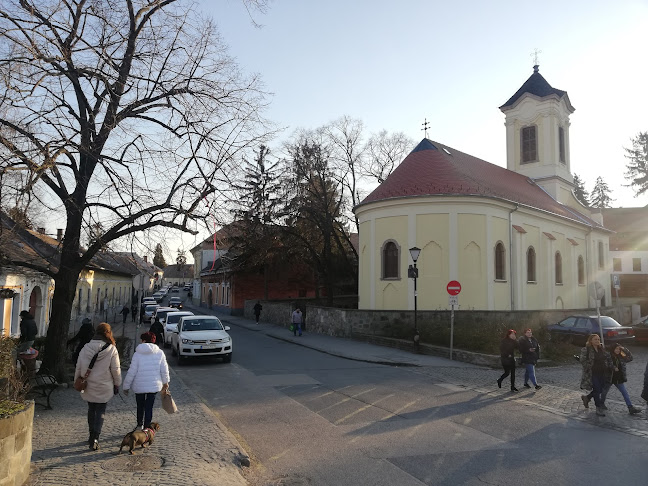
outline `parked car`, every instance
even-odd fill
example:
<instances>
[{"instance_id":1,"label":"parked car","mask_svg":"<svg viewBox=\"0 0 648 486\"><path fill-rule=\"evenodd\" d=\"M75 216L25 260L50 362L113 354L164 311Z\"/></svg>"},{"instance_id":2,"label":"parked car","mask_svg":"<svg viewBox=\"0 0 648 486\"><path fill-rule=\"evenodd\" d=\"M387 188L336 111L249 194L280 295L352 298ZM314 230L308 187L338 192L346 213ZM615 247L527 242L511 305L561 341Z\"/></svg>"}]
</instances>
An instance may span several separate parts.
<instances>
[{"instance_id":1,"label":"parked car","mask_svg":"<svg viewBox=\"0 0 648 486\"><path fill-rule=\"evenodd\" d=\"M171 297L169 301L169 307L172 307L178 309L182 309L183 307L182 299L179 297Z\"/></svg>"},{"instance_id":2,"label":"parked car","mask_svg":"<svg viewBox=\"0 0 648 486\"><path fill-rule=\"evenodd\" d=\"M161 322L163 326L165 325L166 315L170 312L177 310L171 307L169 307L159 306L161 307L157 307L150 320L151 324L157 319Z\"/></svg>"},{"instance_id":3,"label":"parked car","mask_svg":"<svg viewBox=\"0 0 648 486\"><path fill-rule=\"evenodd\" d=\"M230 362L232 358L232 339L226 331L230 330L229 326L224 326L216 316L184 316L179 320L178 329L172 334L172 355L177 356L178 364L182 365L187 357L206 356L221 357L226 362Z\"/></svg>"},{"instance_id":4,"label":"parked car","mask_svg":"<svg viewBox=\"0 0 648 486\"><path fill-rule=\"evenodd\" d=\"M165 330L165 339L164 346L166 347L172 343L172 336L174 332L177 332L179 322L181 317L194 315L191 311L174 311L170 312L166 315Z\"/></svg>"},{"instance_id":5,"label":"parked car","mask_svg":"<svg viewBox=\"0 0 648 486\"><path fill-rule=\"evenodd\" d=\"M191 290L191 286L189 285L185 285L183 288L184 291L188 291Z\"/></svg>"},{"instance_id":6,"label":"parked car","mask_svg":"<svg viewBox=\"0 0 648 486\"><path fill-rule=\"evenodd\" d=\"M174 293L178 293L179 291L179 287L175 286L174 285L171 289L171 292Z\"/></svg>"},{"instance_id":7,"label":"parked car","mask_svg":"<svg viewBox=\"0 0 648 486\"><path fill-rule=\"evenodd\" d=\"M634 333L636 340L636 342L641 343L648 343L648 316L642 317L632 325Z\"/></svg>"},{"instance_id":8,"label":"parked car","mask_svg":"<svg viewBox=\"0 0 648 486\"><path fill-rule=\"evenodd\" d=\"M145 306L144 321L149 320L150 320L153 315L154 311L160 306L157 304L149 304Z\"/></svg>"},{"instance_id":9,"label":"parked car","mask_svg":"<svg viewBox=\"0 0 648 486\"><path fill-rule=\"evenodd\" d=\"M151 304L157 304L157 300L152 297L144 297L142 301L142 304L143 306Z\"/></svg>"},{"instance_id":10,"label":"parked car","mask_svg":"<svg viewBox=\"0 0 648 486\"><path fill-rule=\"evenodd\" d=\"M164 297L165 296L160 293L161 292L157 292L152 295L152 297L155 299L158 304L161 303Z\"/></svg>"},{"instance_id":11,"label":"parked car","mask_svg":"<svg viewBox=\"0 0 648 486\"><path fill-rule=\"evenodd\" d=\"M571 316L561 321L547 327L549 334L551 340L570 342L579 346L584 346L589 335L593 333L599 333L599 326L597 316ZM601 316L601 325L604 339L606 343L616 342L627 343L635 340L633 327L623 326L614 319L608 316Z\"/></svg>"}]
</instances>

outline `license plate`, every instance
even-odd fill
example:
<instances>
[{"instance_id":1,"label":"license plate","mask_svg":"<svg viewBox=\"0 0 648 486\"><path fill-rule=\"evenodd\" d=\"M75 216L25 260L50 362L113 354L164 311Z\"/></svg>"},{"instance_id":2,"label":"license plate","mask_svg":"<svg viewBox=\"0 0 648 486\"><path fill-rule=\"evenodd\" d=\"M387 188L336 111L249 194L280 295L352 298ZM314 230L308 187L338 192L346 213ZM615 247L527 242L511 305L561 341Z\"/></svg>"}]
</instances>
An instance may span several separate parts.
<instances>
[{"instance_id":1,"label":"license plate","mask_svg":"<svg viewBox=\"0 0 648 486\"><path fill-rule=\"evenodd\" d=\"M618 335L626 335L627 333L627 331L620 331L619 330Z\"/></svg>"},{"instance_id":2,"label":"license plate","mask_svg":"<svg viewBox=\"0 0 648 486\"><path fill-rule=\"evenodd\" d=\"M202 349L214 349L218 346L214 345L203 345L199 348Z\"/></svg>"}]
</instances>

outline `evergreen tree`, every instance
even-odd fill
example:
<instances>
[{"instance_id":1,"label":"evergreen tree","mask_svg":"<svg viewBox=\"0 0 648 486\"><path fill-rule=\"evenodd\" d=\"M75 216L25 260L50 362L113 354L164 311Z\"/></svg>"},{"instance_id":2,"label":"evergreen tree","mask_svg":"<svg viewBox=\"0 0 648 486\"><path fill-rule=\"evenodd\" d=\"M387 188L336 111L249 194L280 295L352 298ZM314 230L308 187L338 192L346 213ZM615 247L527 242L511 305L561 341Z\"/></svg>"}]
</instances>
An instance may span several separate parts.
<instances>
[{"instance_id":1,"label":"evergreen tree","mask_svg":"<svg viewBox=\"0 0 648 486\"><path fill-rule=\"evenodd\" d=\"M640 132L635 138L631 139L632 145L631 149L625 148L626 154L625 156L629 161L626 167L625 177L630 182L629 186L633 187L637 196L638 196L648 191L648 132Z\"/></svg>"},{"instance_id":2,"label":"evergreen tree","mask_svg":"<svg viewBox=\"0 0 648 486\"><path fill-rule=\"evenodd\" d=\"M153 259L153 264L160 268L163 268L167 266L166 262L164 258L163 251L161 244L158 243L156 246Z\"/></svg>"},{"instance_id":3,"label":"evergreen tree","mask_svg":"<svg viewBox=\"0 0 648 486\"><path fill-rule=\"evenodd\" d=\"M615 200L610 197L611 190L610 190L608 185L604 182L603 178L599 176L596 180L595 185L591 192L590 201L591 207L598 208L605 208L610 207L610 203Z\"/></svg>"},{"instance_id":4,"label":"evergreen tree","mask_svg":"<svg viewBox=\"0 0 648 486\"><path fill-rule=\"evenodd\" d=\"M584 182L577 174L573 174L573 179L575 187L574 190L574 194L578 201L582 203L583 205L588 207L590 203L589 202L589 195L585 188Z\"/></svg>"}]
</instances>

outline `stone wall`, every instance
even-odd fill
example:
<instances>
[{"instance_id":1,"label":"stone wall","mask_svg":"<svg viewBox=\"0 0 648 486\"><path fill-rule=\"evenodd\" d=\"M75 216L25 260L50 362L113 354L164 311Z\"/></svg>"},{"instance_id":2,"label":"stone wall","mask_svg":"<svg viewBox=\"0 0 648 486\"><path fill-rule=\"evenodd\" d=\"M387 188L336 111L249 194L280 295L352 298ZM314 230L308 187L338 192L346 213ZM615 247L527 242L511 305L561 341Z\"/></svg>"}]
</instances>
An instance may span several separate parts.
<instances>
[{"instance_id":1,"label":"stone wall","mask_svg":"<svg viewBox=\"0 0 648 486\"><path fill-rule=\"evenodd\" d=\"M453 348L489 353L498 353L499 341L507 329L515 329L519 336L525 328L532 328L536 336L542 343L546 338L545 326L559 321L570 315L583 314L596 315L596 310L562 310L523 311L498 311L460 310L454 312L454 335ZM305 330L332 336L343 337L377 336L400 339L411 342L414 334L414 311L398 311L342 309L307 305L303 310L305 317ZM450 343L450 311L419 311L417 315L417 323L421 343L448 347ZM290 316L295 303L261 302L263 306L261 320L286 327L290 326ZM254 318L253 307L256 301L246 301L244 315L249 318ZM616 317L617 308L603 308L601 314Z\"/></svg>"},{"instance_id":2,"label":"stone wall","mask_svg":"<svg viewBox=\"0 0 648 486\"><path fill-rule=\"evenodd\" d=\"M32 400L25 410L9 417L0 419L0 486L20 486L29 478L32 450L32 435L34 408L34 404Z\"/></svg>"}]
</instances>

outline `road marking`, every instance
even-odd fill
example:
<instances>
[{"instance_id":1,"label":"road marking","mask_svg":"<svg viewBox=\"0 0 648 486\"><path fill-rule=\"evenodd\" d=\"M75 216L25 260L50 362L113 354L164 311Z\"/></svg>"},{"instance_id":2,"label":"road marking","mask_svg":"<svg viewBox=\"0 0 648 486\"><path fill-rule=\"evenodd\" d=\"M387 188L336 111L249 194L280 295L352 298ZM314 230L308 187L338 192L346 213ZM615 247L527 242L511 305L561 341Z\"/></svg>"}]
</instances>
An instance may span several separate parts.
<instances>
[{"instance_id":1,"label":"road marking","mask_svg":"<svg viewBox=\"0 0 648 486\"><path fill-rule=\"evenodd\" d=\"M374 406L381 401L394 396L396 394L390 394L364 406L352 412L346 416L341 418L334 422L334 425L338 425L355 415L356 415L369 408Z\"/></svg>"},{"instance_id":2,"label":"road marking","mask_svg":"<svg viewBox=\"0 0 648 486\"><path fill-rule=\"evenodd\" d=\"M375 387L361 392L354 395L348 396L345 398L336 403L335 403L317 411L315 412L319 414L324 411L351 400L361 395L372 391L376 389ZM349 387L344 387L347 388Z\"/></svg>"}]
</instances>

